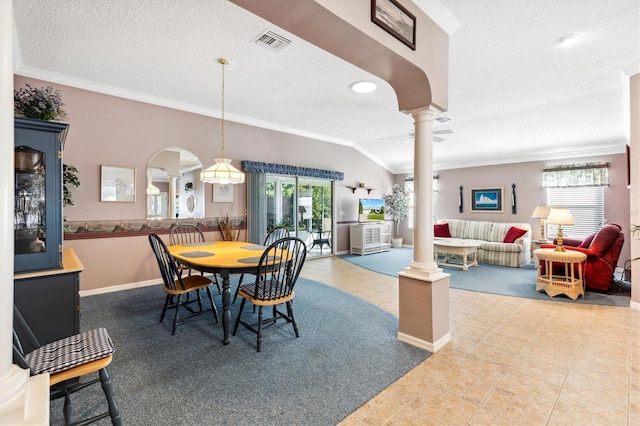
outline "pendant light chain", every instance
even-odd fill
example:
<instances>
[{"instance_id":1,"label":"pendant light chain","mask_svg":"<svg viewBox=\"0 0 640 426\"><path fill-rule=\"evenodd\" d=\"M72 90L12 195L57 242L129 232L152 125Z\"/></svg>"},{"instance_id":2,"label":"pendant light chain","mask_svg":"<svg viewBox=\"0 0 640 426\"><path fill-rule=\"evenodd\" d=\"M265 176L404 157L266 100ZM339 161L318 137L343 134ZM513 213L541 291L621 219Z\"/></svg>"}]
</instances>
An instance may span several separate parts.
<instances>
[{"instance_id":1,"label":"pendant light chain","mask_svg":"<svg viewBox=\"0 0 640 426\"><path fill-rule=\"evenodd\" d=\"M225 141L225 130L224 132L225 120L225 71L224 69L228 62L225 58L219 58L218 63L222 65L221 118L221 156L214 159L214 164L201 172L201 181L213 184L237 184L244 183L245 179L244 173L237 169L232 164L232 160L224 157Z\"/></svg>"},{"instance_id":2,"label":"pendant light chain","mask_svg":"<svg viewBox=\"0 0 640 426\"><path fill-rule=\"evenodd\" d=\"M221 142L222 148L221 157L224 158L225 138L224 126L225 122L225 65L228 63L226 59L221 58L217 61L222 65L222 88L221 92L222 96L221 105Z\"/></svg>"}]
</instances>

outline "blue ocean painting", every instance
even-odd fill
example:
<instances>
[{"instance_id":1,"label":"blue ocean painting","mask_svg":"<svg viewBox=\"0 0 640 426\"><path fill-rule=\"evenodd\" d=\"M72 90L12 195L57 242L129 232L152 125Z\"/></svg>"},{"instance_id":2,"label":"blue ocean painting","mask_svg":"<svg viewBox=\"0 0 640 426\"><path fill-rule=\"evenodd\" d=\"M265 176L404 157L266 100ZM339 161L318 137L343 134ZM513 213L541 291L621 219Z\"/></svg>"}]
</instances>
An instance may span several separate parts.
<instances>
[{"instance_id":1,"label":"blue ocean painting","mask_svg":"<svg viewBox=\"0 0 640 426\"><path fill-rule=\"evenodd\" d=\"M497 207L498 203L497 194L493 192L480 192L476 194L476 198L475 203L477 208L493 208Z\"/></svg>"}]
</instances>

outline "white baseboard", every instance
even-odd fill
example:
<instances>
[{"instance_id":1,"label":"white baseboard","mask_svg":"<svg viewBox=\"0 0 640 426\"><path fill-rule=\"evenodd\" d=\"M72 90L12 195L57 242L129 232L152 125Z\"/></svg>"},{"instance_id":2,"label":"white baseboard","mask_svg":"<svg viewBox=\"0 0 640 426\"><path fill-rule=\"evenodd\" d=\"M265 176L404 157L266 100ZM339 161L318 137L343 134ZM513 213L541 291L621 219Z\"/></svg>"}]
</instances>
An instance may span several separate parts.
<instances>
[{"instance_id":1,"label":"white baseboard","mask_svg":"<svg viewBox=\"0 0 640 426\"><path fill-rule=\"evenodd\" d=\"M434 353L441 349L447 343L451 340L451 336L449 332L441 338L435 342L430 342L399 332L398 333L397 338L399 340L412 345L429 351Z\"/></svg>"},{"instance_id":2,"label":"white baseboard","mask_svg":"<svg viewBox=\"0 0 640 426\"><path fill-rule=\"evenodd\" d=\"M163 283L161 278L149 280L117 285L88 290L83 290L79 291L79 296L82 297L103 294L120 291L132 289L145 287L155 285L159 285ZM211 276L212 274L205 273L204 276Z\"/></svg>"},{"instance_id":3,"label":"white baseboard","mask_svg":"<svg viewBox=\"0 0 640 426\"><path fill-rule=\"evenodd\" d=\"M153 279L155 280L150 280L131 283L127 283L118 285L99 288L95 289L87 290L83 290L79 291L79 296L82 297L108 293L126 290L145 287L155 285L162 284L162 279Z\"/></svg>"}]
</instances>

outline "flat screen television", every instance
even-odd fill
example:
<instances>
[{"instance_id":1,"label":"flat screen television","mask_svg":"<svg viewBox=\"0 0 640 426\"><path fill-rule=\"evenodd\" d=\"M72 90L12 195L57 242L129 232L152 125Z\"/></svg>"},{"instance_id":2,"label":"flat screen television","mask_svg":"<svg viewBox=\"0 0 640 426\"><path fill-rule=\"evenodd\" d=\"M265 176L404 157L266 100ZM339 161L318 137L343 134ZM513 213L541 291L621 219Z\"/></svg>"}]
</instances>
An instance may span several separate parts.
<instances>
[{"instance_id":1,"label":"flat screen television","mask_svg":"<svg viewBox=\"0 0 640 426\"><path fill-rule=\"evenodd\" d=\"M362 223L367 222L380 222L385 220L385 199L364 198L360 198L358 202L359 203L358 210L358 222Z\"/></svg>"}]
</instances>

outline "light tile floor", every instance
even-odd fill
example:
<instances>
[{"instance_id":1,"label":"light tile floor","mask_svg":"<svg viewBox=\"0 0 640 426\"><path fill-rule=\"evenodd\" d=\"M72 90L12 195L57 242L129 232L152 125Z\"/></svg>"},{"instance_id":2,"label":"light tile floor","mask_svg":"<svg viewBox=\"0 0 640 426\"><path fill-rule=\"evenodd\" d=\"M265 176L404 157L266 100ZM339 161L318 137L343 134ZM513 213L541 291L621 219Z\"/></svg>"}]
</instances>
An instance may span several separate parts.
<instances>
[{"instance_id":1,"label":"light tile floor","mask_svg":"<svg viewBox=\"0 0 640 426\"><path fill-rule=\"evenodd\" d=\"M640 425L640 311L627 308L575 304L501 296L450 289L450 322L451 342L383 391L342 421L341 426L370 425ZM303 276L335 287L366 300L398 316L398 279L366 270L336 257L309 260L303 269Z\"/></svg>"}]
</instances>

